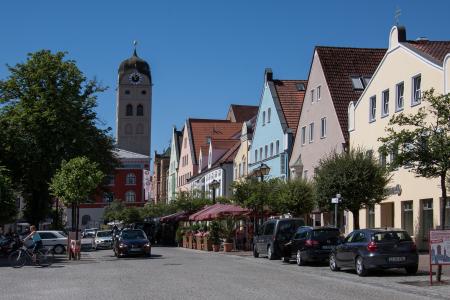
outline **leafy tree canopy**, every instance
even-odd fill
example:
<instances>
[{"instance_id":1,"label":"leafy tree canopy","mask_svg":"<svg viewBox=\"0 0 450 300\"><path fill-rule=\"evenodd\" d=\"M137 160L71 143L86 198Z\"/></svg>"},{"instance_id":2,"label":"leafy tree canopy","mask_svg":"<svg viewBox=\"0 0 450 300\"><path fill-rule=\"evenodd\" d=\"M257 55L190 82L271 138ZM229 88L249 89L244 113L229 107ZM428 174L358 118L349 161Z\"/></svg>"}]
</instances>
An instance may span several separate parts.
<instances>
[{"instance_id":1,"label":"leafy tree canopy","mask_svg":"<svg viewBox=\"0 0 450 300\"><path fill-rule=\"evenodd\" d=\"M0 166L0 225L2 225L13 221L17 217L16 196L12 186L11 181L7 173L8 173L4 167Z\"/></svg>"}]
</instances>

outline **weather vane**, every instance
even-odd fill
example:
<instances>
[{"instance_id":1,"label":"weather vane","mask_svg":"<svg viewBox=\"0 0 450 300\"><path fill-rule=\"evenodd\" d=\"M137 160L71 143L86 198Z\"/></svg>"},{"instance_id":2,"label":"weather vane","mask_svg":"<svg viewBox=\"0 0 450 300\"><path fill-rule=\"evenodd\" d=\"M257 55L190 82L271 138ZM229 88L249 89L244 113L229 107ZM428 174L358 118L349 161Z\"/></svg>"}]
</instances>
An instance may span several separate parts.
<instances>
[{"instance_id":1,"label":"weather vane","mask_svg":"<svg viewBox=\"0 0 450 300\"><path fill-rule=\"evenodd\" d=\"M395 12L395 19L396 25L399 25L399 19L401 15L401 10L397 5L397 8Z\"/></svg>"},{"instance_id":2,"label":"weather vane","mask_svg":"<svg viewBox=\"0 0 450 300\"><path fill-rule=\"evenodd\" d=\"M134 51L134 55L137 56L136 47L137 49L137 44L138 44L137 40L135 40L133 41Z\"/></svg>"}]
</instances>

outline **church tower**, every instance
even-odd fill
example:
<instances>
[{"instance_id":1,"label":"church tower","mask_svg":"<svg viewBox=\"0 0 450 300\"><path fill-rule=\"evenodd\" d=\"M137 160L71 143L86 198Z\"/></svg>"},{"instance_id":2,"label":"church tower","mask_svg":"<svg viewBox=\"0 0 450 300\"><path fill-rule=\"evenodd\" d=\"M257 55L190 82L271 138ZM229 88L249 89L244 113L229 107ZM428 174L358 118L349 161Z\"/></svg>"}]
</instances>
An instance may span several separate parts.
<instances>
[{"instance_id":1,"label":"church tower","mask_svg":"<svg viewBox=\"0 0 450 300\"><path fill-rule=\"evenodd\" d=\"M152 99L152 79L149 64L138 56L136 50L136 41L133 55L121 63L118 72L118 82L116 104L116 129L117 147L121 149L145 155L150 157L151 135L151 121Z\"/></svg>"}]
</instances>

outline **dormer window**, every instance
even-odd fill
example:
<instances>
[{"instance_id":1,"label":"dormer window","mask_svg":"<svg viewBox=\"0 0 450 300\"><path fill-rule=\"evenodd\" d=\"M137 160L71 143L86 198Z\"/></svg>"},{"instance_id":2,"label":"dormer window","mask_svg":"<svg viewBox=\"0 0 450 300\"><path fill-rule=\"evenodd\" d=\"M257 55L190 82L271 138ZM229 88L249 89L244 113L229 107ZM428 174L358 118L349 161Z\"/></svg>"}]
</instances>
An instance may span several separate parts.
<instances>
[{"instance_id":1,"label":"dormer window","mask_svg":"<svg viewBox=\"0 0 450 300\"><path fill-rule=\"evenodd\" d=\"M363 90L364 88L364 83L363 78L358 76L359 77L351 77L353 88L355 90Z\"/></svg>"},{"instance_id":2,"label":"dormer window","mask_svg":"<svg viewBox=\"0 0 450 300\"><path fill-rule=\"evenodd\" d=\"M305 91L306 89L306 87L304 83L298 83L296 86L298 91Z\"/></svg>"}]
</instances>

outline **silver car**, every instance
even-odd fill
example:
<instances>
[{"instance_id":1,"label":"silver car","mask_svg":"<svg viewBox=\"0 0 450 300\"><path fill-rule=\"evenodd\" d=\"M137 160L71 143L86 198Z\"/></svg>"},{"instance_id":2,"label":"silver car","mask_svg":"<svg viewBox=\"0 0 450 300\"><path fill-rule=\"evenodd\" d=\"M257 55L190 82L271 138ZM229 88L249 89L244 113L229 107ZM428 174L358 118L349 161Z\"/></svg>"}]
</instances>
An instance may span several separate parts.
<instances>
[{"instance_id":1,"label":"silver car","mask_svg":"<svg viewBox=\"0 0 450 300\"><path fill-rule=\"evenodd\" d=\"M112 247L112 231L97 231L95 237L95 246L97 250L100 249L111 249Z\"/></svg>"}]
</instances>

